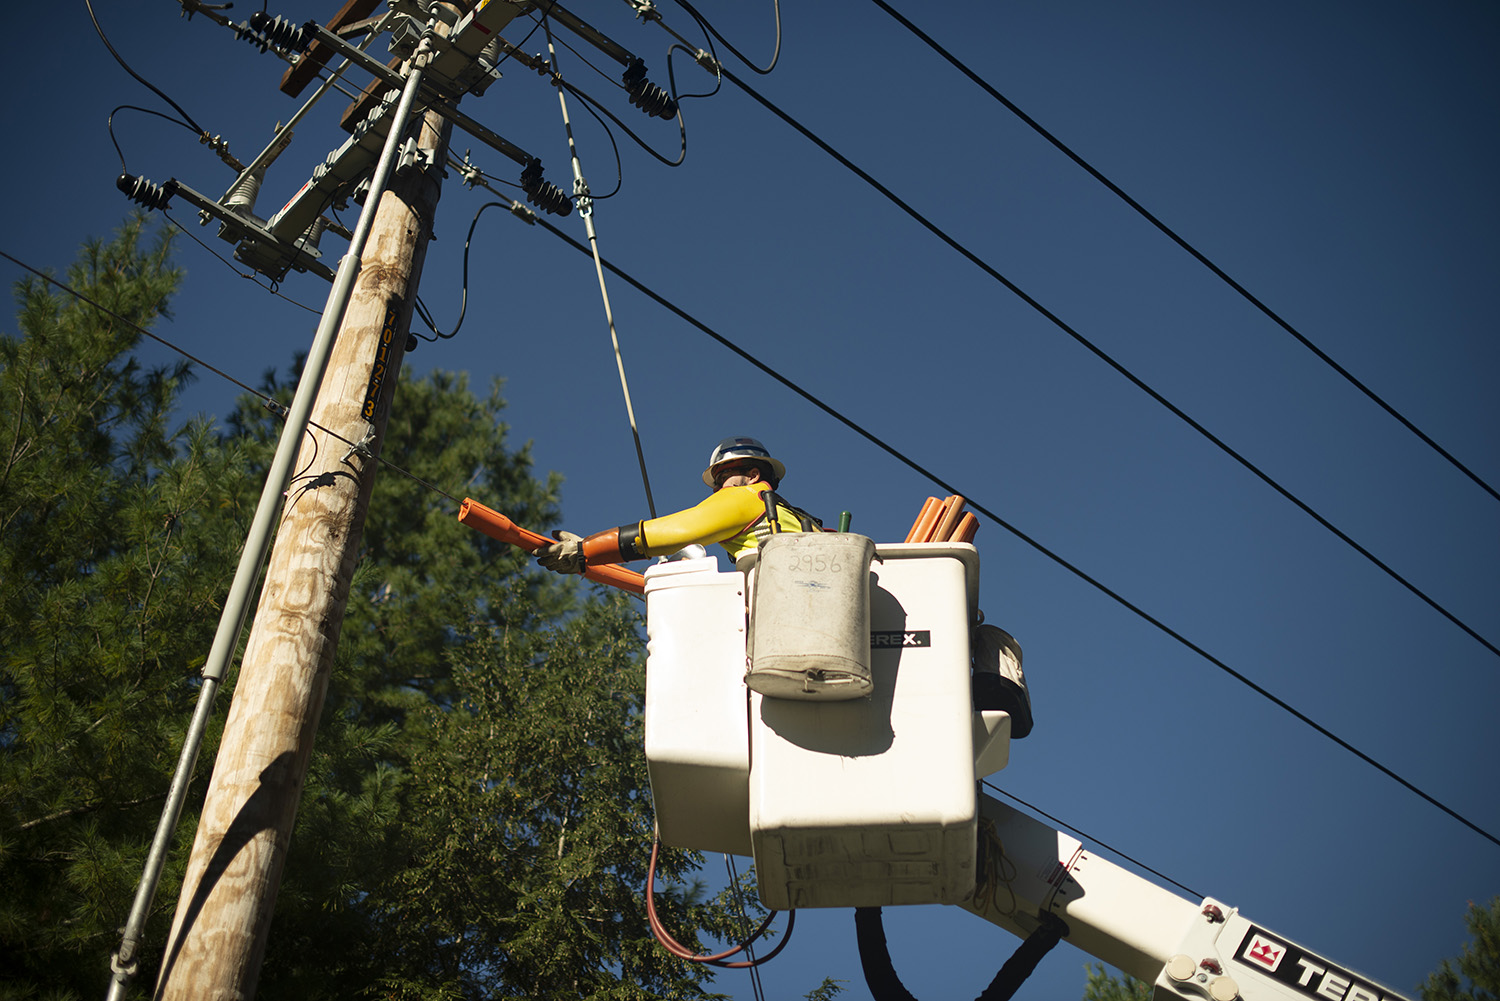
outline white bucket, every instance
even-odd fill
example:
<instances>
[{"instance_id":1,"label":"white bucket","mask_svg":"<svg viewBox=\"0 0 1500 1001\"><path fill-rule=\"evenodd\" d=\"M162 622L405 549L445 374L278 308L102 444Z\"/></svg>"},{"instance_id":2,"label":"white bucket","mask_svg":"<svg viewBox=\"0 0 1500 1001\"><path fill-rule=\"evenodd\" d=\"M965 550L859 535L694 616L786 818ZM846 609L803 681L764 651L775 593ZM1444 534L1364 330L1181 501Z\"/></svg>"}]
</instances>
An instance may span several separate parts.
<instances>
[{"instance_id":1,"label":"white bucket","mask_svg":"<svg viewBox=\"0 0 1500 1001\"><path fill-rule=\"evenodd\" d=\"M853 533L778 533L760 546L756 566L750 625L750 665L744 681L750 689L768 697L828 701L849 700L868 695L872 688L870 665L870 565L876 548L870 538Z\"/></svg>"}]
</instances>

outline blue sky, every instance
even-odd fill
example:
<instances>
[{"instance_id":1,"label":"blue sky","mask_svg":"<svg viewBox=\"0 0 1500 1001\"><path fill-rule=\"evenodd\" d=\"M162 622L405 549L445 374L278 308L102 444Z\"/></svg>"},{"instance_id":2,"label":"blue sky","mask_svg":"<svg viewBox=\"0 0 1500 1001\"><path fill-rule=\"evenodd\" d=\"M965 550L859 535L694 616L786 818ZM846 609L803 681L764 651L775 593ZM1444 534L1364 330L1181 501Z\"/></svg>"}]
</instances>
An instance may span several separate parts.
<instances>
[{"instance_id":1,"label":"blue sky","mask_svg":"<svg viewBox=\"0 0 1500 1001\"><path fill-rule=\"evenodd\" d=\"M1500 832L1500 661L730 84L715 98L685 102L687 162L667 169L620 135L624 185L595 212L604 256L1008 522L1492 833ZM1491 484L1500 484L1495 300L1500 13L1489 3L931 3L898 8ZM729 68L1482 635L1500 643L1500 505L870 2L785 5L781 63L765 78L729 58ZM1464 905L1500 894L1500 850L1273 706L992 522L981 528L981 607L1023 644L1038 724L996 780L1014 794L1304 945L1406 992L1462 942ZM565 526L584 533L644 516L644 496L591 263L549 234L491 209L474 235L467 320L457 339L419 347L407 364L467 371L478 386L503 377L513 442L531 441L538 468L564 473ZM610 292L657 506L664 512L696 502L707 451L725 434L758 435L787 463L786 496L830 520L848 508L856 531L899 541L933 485L614 278ZM0 250L61 270L83 238L109 231L126 213L105 120L119 102L171 112L109 59L79 3L12 11L12 151L0 167L8 192ZM245 160L298 105L275 89L283 64L163 0L146 7L102 1L95 7L117 50ZM263 291L186 239L178 247L189 278L162 335L249 383L309 345L316 316ZM896 969L917 997L973 996L987 983L1016 941L961 911L923 908L886 912ZM514 66L466 111L544 160L549 178L567 186L567 154L555 93L534 74ZM797 996L829 974L865 997L848 911L807 912L789 949L764 972L767 996ZM219 195L232 175L183 128L122 111L115 127L131 171ZM486 193L446 185L421 295L441 324L457 315L463 235ZM268 215L339 141L337 95L317 108L267 178L260 211ZM764 64L772 46L771 5L703 0L698 7L741 51ZM614 1L574 8L641 56L663 83L668 36ZM632 110L618 90L564 50L562 71L672 157L677 129ZM1061 946L1020 996L1077 997L1087 956ZM593 190L614 187L611 144L574 100L569 105ZM204 372L187 399L191 410L225 413L236 390ZM280 291L320 309L327 285L294 275ZM515 165L460 135L484 170L515 180ZM680 55L673 61L683 90L702 90L709 78ZM297 21L333 13L331 1L270 8ZM179 204L172 214L222 254L230 250ZM681 35L699 36L679 7L661 7ZM748 999L748 979L723 975L719 988ZM578 216L553 222L581 241Z\"/></svg>"}]
</instances>

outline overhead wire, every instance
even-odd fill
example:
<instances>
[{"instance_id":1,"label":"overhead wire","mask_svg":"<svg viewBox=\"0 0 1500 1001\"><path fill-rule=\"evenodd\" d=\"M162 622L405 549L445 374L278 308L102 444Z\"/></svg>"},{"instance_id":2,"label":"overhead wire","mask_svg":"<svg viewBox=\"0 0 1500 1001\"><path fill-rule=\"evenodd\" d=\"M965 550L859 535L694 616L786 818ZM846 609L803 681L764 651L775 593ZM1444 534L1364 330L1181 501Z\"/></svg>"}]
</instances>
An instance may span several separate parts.
<instances>
[{"instance_id":1,"label":"overhead wire","mask_svg":"<svg viewBox=\"0 0 1500 1001\"><path fill-rule=\"evenodd\" d=\"M35 276L104 314L109 316L249 394L260 399L266 408L281 417L287 416L287 408L264 391L257 389L197 356L168 339L160 336L58 279L0 249L0 256ZM460 498L381 456L375 456L378 462L448 500L457 508L463 503ZM309 420L309 429L315 429L352 448L358 444L335 431Z\"/></svg>"},{"instance_id":2,"label":"overhead wire","mask_svg":"<svg viewBox=\"0 0 1500 1001\"><path fill-rule=\"evenodd\" d=\"M602 103L563 77L558 67L555 52L551 52L546 66L538 70L549 76L556 87L565 89L585 103L586 108L603 125L600 114L605 115L643 150L663 164L670 167L680 166L686 161L686 130L678 96L675 92L675 79L671 71L670 56L668 61L669 80L673 85L672 100L677 104L676 117L680 134L680 150L676 160L670 160L645 141ZM623 90L630 89L591 63L564 40L556 40L612 84ZM554 39L545 12L539 17L533 12L533 16L546 33L550 48ZM608 128L604 126L612 144L616 141ZM608 198L618 191L618 184L615 190L598 198ZM619 160L618 146L614 145L617 164ZM510 48L511 53L520 50L518 45ZM553 5L549 1L548 10Z\"/></svg>"},{"instance_id":3,"label":"overhead wire","mask_svg":"<svg viewBox=\"0 0 1500 1001\"><path fill-rule=\"evenodd\" d=\"M1191 897L1202 899L1204 895L1125 852L1111 844L1060 819L1031 803L1002 788L988 779L983 779L980 784L1021 805L1052 823L1071 832L1079 837L1102 847L1121 858L1182 890Z\"/></svg>"},{"instance_id":4,"label":"overhead wire","mask_svg":"<svg viewBox=\"0 0 1500 1001\"><path fill-rule=\"evenodd\" d=\"M1004 107L1103 185L1265 315L1457 469L1494 498L1500 501L1500 492L1429 436L1277 313L1118 186L932 38L883 0L870 0L910 31Z\"/></svg>"},{"instance_id":5,"label":"overhead wire","mask_svg":"<svg viewBox=\"0 0 1500 1001\"><path fill-rule=\"evenodd\" d=\"M1500 845L1500 840L1265 690L1015 528L970 497L972 506L1028 545L1147 621L1309 726L1491 842ZM676 306L607 261L604 266L652 299L910 468L951 493L959 492L929 471ZM0 249L0 256L105 314L109 315L248 393L258 397L274 411L284 415L285 411L273 398L97 302L90 297ZM1202 894L1099 838L1062 821L1041 808L986 780L984 785L1079 836L1095 843L1197 898ZM458 497L382 456L377 456L379 463L458 506ZM531 219L585 254L587 249L518 203L512 203L513 212L533 215ZM351 447L357 444L314 422L310 426ZM789 939L788 934L769 955L754 960L756 967L774 957Z\"/></svg>"},{"instance_id":6,"label":"overhead wire","mask_svg":"<svg viewBox=\"0 0 1500 1001\"><path fill-rule=\"evenodd\" d=\"M1371 555L1365 550L1361 547L1360 547L1345 535L1332 526L1310 509L1301 504L1296 498L1287 493L1281 488L1262 473L1250 464L1245 460L1228 448L1228 446L1224 445L1216 438L1215 438L1205 430L1203 429L1189 418L1188 418L1165 400L1161 398L1142 383L1140 383L1132 376L1127 372L1122 369L1119 370L1134 382L1137 382L1140 387L1145 390L1151 395L1156 398L1170 409L1176 414L1189 422L1193 426L1208 437L1222 448L1228 452L1231 456L1235 458L1248 468L1253 472L1254 472L1263 479L1270 485L1277 489L1285 495L1295 503L1304 508L1304 510L1318 520L1342 539L1347 542L1354 547L1364 555L1365 555L1383 569L1384 569L1389 573L1393 575L1396 579L1410 590L1411 590L1429 604L1433 606L1437 610L1443 614L1448 617L1462 628L1464 628L1466 632L1468 632L1478 640L1490 649L1495 652L1500 653L1500 650L1496 650L1494 646L1490 644L1471 630L1469 630L1467 626L1460 622L1449 613L1448 613L1429 598L1416 589L1402 578L1401 578L1388 568L1382 563ZM1365 756L1360 752L1348 745L1332 734L1322 728L1305 717L1295 711L1295 710L1276 699L1268 693L1261 689L1251 683L1253 688L1254 687L1262 694L1276 702L1284 708L1296 715L1304 721L1312 725L1321 732L1333 739L1334 739L1349 750L1355 753L1363 758L1368 762L1387 774L1391 778L1395 779L1408 787L1408 788L1427 799L1435 805L1436 805L1448 812L1456 818L1465 823L1472 828L1487 837L1492 841L1496 840L1494 837L1483 831L1467 821L1465 819L1449 810L1441 804L1427 796L1419 790L1412 786L1403 779L1381 766L1377 763ZM875 184L872 179L865 175L860 171L856 168L854 168L852 164L845 160L815 137L809 133L798 124L788 118L785 114L781 112L777 109L769 105L769 103L765 101L765 99L756 94L747 87L743 82L732 76L732 74L725 74L730 76L731 81L735 83L763 104L767 105L767 107L779 116L782 117L800 131L801 131L811 139L815 142L824 147L825 151L829 152L842 162L847 166L853 169L868 181ZM109 45L107 38L104 38L104 36L101 28L100 30L100 36L105 42L106 46L110 49L111 53L127 70L133 76L154 91L160 96L164 99L176 109L184 116L185 122L190 128L193 128L197 131L201 133L202 131L200 127L199 129L189 116L188 117L184 111L173 102L164 94L151 85L132 70L130 69L113 49L113 47ZM993 277L995 277L1008 287L1010 287L1012 291L1019 295L1026 301L1035 308L1043 312L1048 318L1053 320L1053 322L1063 327L1064 330L1077 338L1079 336L1069 328L1066 327L1061 321L1054 317L1047 311L1037 303L1024 293L1017 288L1012 285L1005 279L1001 276L992 272ZM1493 489L1489 488L1487 484L1480 480L1476 477L1464 467L1449 455L1443 450L1414 427L1410 426L1400 415L1392 411L1394 417L1395 416L1404 423L1407 423L1410 428L1421 437L1446 457L1461 469L1467 473L1473 479L1488 490L1493 494L1494 493ZM976 504L976 509L981 511L994 520L1001 524L1009 530L1016 534L1020 537L1025 541L1034 545L1035 547L1035 544L1025 537L1015 532L1015 529L1001 521L1000 519L996 518L994 514L988 511L981 506ZM1174 636L1174 638L1178 638L1181 642L1187 643L1190 647L1194 649L1201 654L1206 657L1208 657L1208 655L1200 649L1196 648L1190 643L1175 633L1155 621L1148 616L1145 616L1148 621L1152 621L1154 625L1155 623L1161 628L1165 629L1169 634ZM879 187L877 183L877 188L882 191L882 193L887 195L886 196L894 201L896 201L899 206L907 210L909 214L916 215L913 211L902 202L893 195L884 189ZM1334 365L1334 367L1340 371L1341 373L1346 375L1346 378L1350 378L1354 383L1357 386L1362 389L1365 388L1355 380L1336 365L1336 363L1333 363L1331 359L1327 359L1325 355L1325 360ZM1240 678L1240 680L1246 680L1242 678L1244 677L1238 675L1220 662L1216 661L1213 657L1209 657L1210 660L1215 662L1217 665L1226 670L1230 670L1230 674L1235 674L1235 676ZM956 244L954 249L958 249L967 256L971 256L975 263L985 268L988 272L990 269L986 267L983 263L975 259L960 247L959 248ZM1092 350L1107 362L1114 364L1111 359L1104 355L1096 349L1092 348L1093 347L1085 342L1085 346L1089 346ZM924 220L917 216L919 222L923 222L929 229L933 229L938 235L946 240L947 239L945 235L938 231ZM941 481L932 476L932 474L928 473L924 470L921 470L920 468L914 465L912 466L922 472L939 485L943 485ZM1125 605L1135 611L1139 614L1144 615L1144 613L1134 607L1127 602L1124 602ZM1374 399L1384 407L1389 410L1390 408L1382 401L1377 397L1371 397ZM1123 599L1121 599L1116 595L1115 595L1107 589L1103 589L1106 593L1115 598L1123 602ZM1308 346L1321 356L1323 356L1321 352L1317 351L1316 347L1310 344L1310 341L1307 346ZM884 4L879 1L881 0L876 0L877 4L878 4L889 11L890 9ZM640 286L627 276L622 275L622 277L626 277L626 280L630 281L634 285ZM1099 585L1091 579L1086 577L1084 578L1097 586L1102 587L1102 585ZM15 261L15 258L11 257L7 254L3 256L6 256L9 260ZM1300 341L1301 338L1294 330L1290 332L1292 332L1294 336L1298 336ZM99 29L97 19L95 19L95 25L96 29ZM1203 262L1212 268L1213 267L1211 263L1206 261ZM908 460L904 460L904 457L900 457L899 454L897 458L903 458L903 460L908 462L908 465L912 465ZM1053 555L1044 550L1039 550L1050 556ZM1223 277L1227 280L1234 284L1227 276L1220 276ZM588 100L592 100L584 96L580 95L583 99ZM1271 314L1273 319L1277 319L1279 322L1279 318L1275 317L1274 314ZM90 13L92 17L93 11L90 4ZM616 270L616 273L621 273L611 266L611 270ZM1371 395L1368 390L1366 390L1367 395ZM546 228L553 229L550 225ZM877 444L883 444L877 441L876 441ZM1169 232L1168 235L1174 235ZM1252 298L1252 301L1258 302ZM445 493L444 496L450 496ZM1067 564L1065 563L1062 565L1067 566ZM168 117L163 115L160 117ZM119 152L117 144L117 152ZM1191 247L1187 249L1191 251ZM1217 268L1213 269L1217 272ZM180 224L176 224L180 227L181 229ZM870 440L875 441L875 438ZM574 242L570 240L569 243ZM1117 364L1114 366L1118 368ZM552 231L557 232L555 229ZM173 221L175 225L175 220L173 220ZM601 282L602 280L602 274L601 276ZM792 385L789 382L788 385ZM797 387L791 387L795 389ZM1073 569L1070 566L1069 569ZM145 109L139 109L142 110L147 110ZM951 239L949 242L952 243ZM576 242L574 245L577 246ZM158 114L160 113L152 112ZM559 233L558 235L563 235ZM17 261L16 263L21 263ZM441 493L443 491L438 491ZM1500 844L1498 841L1497 844ZM1057 557L1053 557L1054 559ZM224 377L228 378L227 376ZM123 155L122 158L123 161Z\"/></svg>"},{"instance_id":7,"label":"overhead wire","mask_svg":"<svg viewBox=\"0 0 1500 1001\"><path fill-rule=\"evenodd\" d=\"M723 76L867 183L929 231L1014 294L1050 322L1287 500L1293 504L1399 584L1495 655L1500 657L1500 648L1324 517L1248 459L1222 440L1004 275L776 105L724 68Z\"/></svg>"},{"instance_id":8,"label":"overhead wire","mask_svg":"<svg viewBox=\"0 0 1500 1001\"><path fill-rule=\"evenodd\" d=\"M268 283L252 272L242 271L231 261L220 254L192 232L167 211L163 210L161 215L182 233L224 264L234 273L286 301L315 315L321 315L322 311L293 299L279 291L279 282Z\"/></svg>"},{"instance_id":9,"label":"overhead wire","mask_svg":"<svg viewBox=\"0 0 1500 1001\"><path fill-rule=\"evenodd\" d=\"M115 319L252 396L258 397L266 407L279 416L286 416L286 408L268 394L231 375L174 343L101 304L80 291L0 249L0 256L102 313ZM1201 896L1196 891L1103 840L1066 823L1037 806L986 780L983 784L1032 811L1087 840L1091 841L1194 896ZM458 497L383 456L376 456L379 463L433 493L446 499L457 508L461 503ZM739 951L744 950L752 963L748 968L755 970L771 957L757 959L753 952L753 941L764 933L769 921L769 916L758 929L750 931L747 924L741 946L712 960L706 957L702 961L716 961ZM315 429L352 448L356 443L338 433L315 422L309 422L308 435L316 446L316 437L310 433ZM760 363L727 342L722 342L759 367ZM742 921L749 919L737 894L736 901L741 910ZM738 874L729 858L731 878L737 884ZM797 389L774 372L767 372L793 389ZM620 275L628 281L635 282L627 276ZM718 335L709 331L710 335L718 339ZM758 980L758 976L752 974L753 980Z\"/></svg>"},{"instance_id":10,"label":"overhead wire","mask_svg":"<svg viewBox=\"0 0 1500 1001\"><path fill-rule=\"evenodd\" d=\"M1103 594L1251 690L1455 820L1500 848L1500 838L1438 799L1237 670L1026 533L977 500L972 493L955 486L874 434L606 259L603 267L840 423L949 494L967 497L972 508L1042 555ZM513 205L513 214L545 229L586 255L591 251L544 219L517 203Z\"/></svg>"},{"instance_id":11,"label":"overhead wire","mask_svg":"<svg viewBox=\"0 0 1500 1001\"><path fill-rule=\"evenodd\" d=\"M625 407L637 456L648 508L652 519L657 516L641 439L631 399L617 332L606 284L593 216L593 208L568 114L561 74L554 74L560 108L574 175L575 196L590 245L603 305L623 394ZM545 17L542 25L547 37L549 60L556 67L556 53L550 28Z\"/></svg>"},{"instance_id":12,"label":"overhead wire","mask_svg":"<svg viewBox=\"0 0 1500 1001\"><path fill-rule=\"evenodd\" d=\"M759 968L761 964L757 962L750 936L750 917L744 901L739 873L732 854L725 852L723 856L736 912L739 918L742 939L746 940L745 950L747 958L752 964L749 969L753 995L757 1001L764 1001L764 991Z\"/></svg>"}]
</instances>

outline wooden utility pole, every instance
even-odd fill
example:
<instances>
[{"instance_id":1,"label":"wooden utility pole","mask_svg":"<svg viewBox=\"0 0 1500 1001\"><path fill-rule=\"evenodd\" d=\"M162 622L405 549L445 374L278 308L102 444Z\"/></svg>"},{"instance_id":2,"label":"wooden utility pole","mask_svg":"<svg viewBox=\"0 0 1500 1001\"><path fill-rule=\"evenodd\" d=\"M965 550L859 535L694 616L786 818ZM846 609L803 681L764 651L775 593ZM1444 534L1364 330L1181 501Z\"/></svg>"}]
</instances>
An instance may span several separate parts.
<instances>
[{"instance_id":1,"label":"wooden utility pole","mask_svg":"<svg viewBox=\"0 0 1500 1001\"><path fill-rule=\"evenodd\" d=\"M426 165L397 174L379 202L357 281L312 413L313 426L301 451L287 498L181 892L155 995L163 1001L246 999L254 997L275 900L333 661L426 249L435 216L447 146L448 124L433 112L421 124L418 145L427 152Z\"/></svg>"}]
</instances>

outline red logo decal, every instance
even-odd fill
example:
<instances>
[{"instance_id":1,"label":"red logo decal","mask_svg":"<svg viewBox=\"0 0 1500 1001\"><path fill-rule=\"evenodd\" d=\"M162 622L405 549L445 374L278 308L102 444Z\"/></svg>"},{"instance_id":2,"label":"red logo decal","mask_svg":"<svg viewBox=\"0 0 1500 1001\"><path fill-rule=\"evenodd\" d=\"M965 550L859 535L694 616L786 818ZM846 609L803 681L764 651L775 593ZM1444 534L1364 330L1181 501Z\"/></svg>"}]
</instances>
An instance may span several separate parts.
<instances>
[{"instance_id":1,"label":"red logo decal","mask_svg":"<svg viewBox=\"0 0 1500 1001\"><path fill-rule=\"evenodd\" d=\"M1252 941L1246 953L1247 960L1260 965L1271 971L1276 970L1285 952L1285 946L1281 943L1257 935Z\"/></svg>"}]
</instances>

